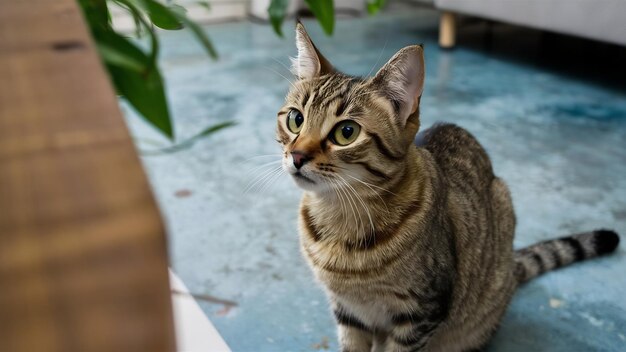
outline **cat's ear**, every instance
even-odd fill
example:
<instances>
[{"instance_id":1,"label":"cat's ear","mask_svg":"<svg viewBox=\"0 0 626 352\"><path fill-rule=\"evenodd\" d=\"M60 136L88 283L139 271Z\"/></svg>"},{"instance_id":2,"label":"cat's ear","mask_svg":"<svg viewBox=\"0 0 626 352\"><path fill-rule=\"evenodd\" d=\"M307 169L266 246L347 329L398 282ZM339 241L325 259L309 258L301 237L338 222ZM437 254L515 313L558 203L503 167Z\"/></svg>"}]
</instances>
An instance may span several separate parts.
<instances>
[{"instance_id":1,"label":"cat's ear","mask_svg":"<svg viewBox=\"0 0 626 352\"><path fill-rule=\"evenodd\" d=\"M386 96L391 101L403 127L404 127L411 116L416 113L419 106L419 101L423 91L425 70L423 51L422 45L412 45L404 48L397 52L377 73L373 79L373 82Z\"/></svg>"},{"instance_id":2,"label":"cat's ear","mask_svg":"<svg viewBox=\"0 0 626 352\"><path fill-rule=\"evenodd\" d=\"M303 25L298 21L296 25L296 44L298 52L297 57L291 59L292 61L292 65L291 70L294 75L301 79L308 79L320 76L335 71L327 59L322 56L313 43L307 33Z\"/></svg>"}]
</instances>

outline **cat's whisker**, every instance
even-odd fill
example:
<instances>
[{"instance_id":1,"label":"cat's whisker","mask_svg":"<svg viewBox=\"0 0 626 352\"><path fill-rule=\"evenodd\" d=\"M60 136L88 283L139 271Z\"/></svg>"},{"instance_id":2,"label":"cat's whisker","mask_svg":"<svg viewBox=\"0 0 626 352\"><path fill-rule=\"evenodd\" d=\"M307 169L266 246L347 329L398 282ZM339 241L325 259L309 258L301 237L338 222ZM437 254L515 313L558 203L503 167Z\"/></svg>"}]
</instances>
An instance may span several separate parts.
<instances>
[{"instance_id":1,"label":"cat's whisker","mask_svg":"<svg viewBox=\"0 0 626 352\"><path fill-rule=\"evenodd\" d=\"M273 57L271 58L282 66L289 72L291 72L291 69L286 65L282 62L276 58Z\"/></svg>"},{"instance_id":2,"label":"cat's whisker","mask_svg":"<svg viewBox=\"0 0 626 352\"><path fill-rule=\"evenodd\" d=\"M266 162L262 164L254 166L254 168L258 168L273 164L280 163L283 161L281 160L271 160L273 161Z\"/></svg>"},{"instance_id":3,"label":"cat's whisker","mask_svg":"<svg viewBox=\"0 0 626 352\"><path fill-rule=\"evenodd\" d=\"M356 189L352 191L354 192L356 197L358 198L362 205L368 217L370 225L370 233L365 235L371 235L375 234L375 228L373 220L371 216L371 213L368 206L367 205L360 196L356 193Z\"/></svg>"},{"instance_id":4,"label":"cat's whisker","mask_svg":"<svg viewBox=\"0 0 626 352\"><path fill-rule=\"evenodd\" d=\"M261 164L257 165L254 166L256 167L261 166L268 165L272 163L277 163L282 162L282 159L276 159L268 161L267 161Z\"/></svg>"},{"instance_id":5,"label":"cat's whisker","mask_svg":"<svg viewBox=\"0 0 626 352\"><path fill-rule=\"evenodd\" d=\"M347 173L348 170L349 172L349 169L341 166L335 165L329 165L329 167L340 169L345 171L347 172L343 174L369 187L372 187L380 190L381 191L388 193L392 195L397 196L395 193L388 190L384 188L373 184L362 180Z\"/></svg>"},{"instance_id":6,"label":"cat's whisker","mask_svg":"<svg viewBox=\"0 0 626 352\"><path fill-rule=\"evenodd\" d=\"M375 229L371 215L369 211L369 209L363 200L358 194L356 190L342 177L338 174L337 175L343 182L347 188L347 190L351 192L354 195L361 205L367 216L369 220L370 228L371 232L369 233L374 233ZM365 225L363 222L363 232L365 235L369 235L368 234L365 230ZM360 240L365 240L365 236L362 236Z\"/></svg>"},{"instance_id":7,"label":"cat's whisker","mask_svg":"<svg viewBox=\"0 0 626 352\"><path fill-rule=\"evenodd\" d=\"M254 159L270 157L280 157L284 154L280 153L276 153L272 154L268 154L260 155L253 156L244 160L245 162L250 161Z\"/></svg>"},{"instance_id":8,"label":"cat's whisker","mask_svg":"<svg viewBox=\"0 0 626 352\"><path fill-rule=\"evenodd\" d=\"M284 170L282 168L277 172L276 172L271 176L268 179L259 189L259 193L263 193L270 189L279 178L284 174Z\"/></svg>"},{"instance_id":9,"label":"cat's whisker","mask_svg":"<svg viewBox=\"0 0 626 352\"><path fill-rule=\"evenodd\" d=\"M362 237L358 234L365 233L365 224L363 223L361 213L359 212L357 217L358 223L356 234L357 234L357 242L354 243L355 248L363 244L365 240L363 235ZM347 192L350 196L351 199L353 199L352 192ZM353 200L355 207L357 207L356 203L357 202ZM345 181L341 181L344 183L345 185ZM346 188L346 191L350 190Z\"/></svg>"},{"instance_id":10,"label":"cat's whisker","mask_svg":"<svg viewBox=\"0 0 626 352\"><path fill-rule=\"evenodd\" d=\"M332 187L339 199L341 208L341 214L343 218L343 226L346 227L347 225L347 207L345 204L344 200L343 195L341 195L338 189L340 187L336 181L329 177L326 178L331 182L331 183L336 185L336 187Z\"/></svg>"},{"instance_id":11,"label":"cat's whisker","mask_svg":"<svg viewBox=\"0 0 626 352\"><path fill-rule=\"evenodd\" d=\"M338 194L340 202L342 210L342 211L339 218L343 218L342 225L347 232L349 228L347 213L347 209L346 200L345 200L343 195L337 191L337 196Z\"/></svg>"},{"instance_id":12,"label":"cat's whisker","mask_svg":"<svg viewBox=\"0 0 626 352\"><path fill-rule=\"evenodd\" d=\"M298 89L294 83L286 77L279 72L271 68L266 66L265 68L277 74L286 80L291 85L294 90L298 90Z\"/></svg>"},{"instance_id":13,"label":"cat's whisker","mask_svg":"<svg viewBox=\"0 0 626 352\"><path fill-rule=\"evenodd\" d=\"M353 179L369 188L374 194L381 202L385 208L386 211L389 212L389 210L385 201L381 196L372 186L377 187L377 186L368 183L359 179L348 174L344 174L350 177Z\"/></svg>"},{"instance_id":14,"label":"cat's whisker","mask_svg":"<svg viewBox=\"0 0 626 352\"><path fill-rule=\"evenodd\" d=\"M272 167L273 165L281 163L282 165L282 160L276 160L256 166L246 171L248 175L253 174L258 172L264 168Z\"/></svg>"},{"instance_id":15,"label":"cat's whisker","mask_svg":"<svg viewBox=\"0 0 626 352\"><path fill-rule=\"evenodd\" d=\"M262 193L266 192L281 175L283 172L282 168L281 170L276 170L272 172L270 176L266 177L264 181L260 183L257 188L258 189L257 193Z\"/></svg>"},{"instance_id":16,"label":"cat's whisker","mask_svg":"<svg viewBox=\"0 0 626 352\"><path fill-rule=\"evenodd\" d=\"M337 176L343 180L348 187L349 187L360 202L364 209L369 219L369 220L371 227L371 233L375 233L375 229L373 220L370 213L369 209L362 198L360 197L358 193L341 175L337 174Z\"/></svg>"},{"instance_id":17,"label":"cat's whisker","mask_svg":"<svg viewBox=\"0 0 626 352\"><path fill-rule=\"evenodd\" d=\"M255 186L259 183L263 181L264 178L268 177L274 172L278 170L278 167L273 167L262 172L253 178L246 186L243 193L245 194L249 191Z\"/></svg>"},{"instance_id":18,"label":"cat's whisker","mask_svg":"<svg viewBox=\"0 0 626 352\"><path fill-rule=\"evenodd\" d=\"M369 77L375 68L377 66L388 43L389 36L388 34L384 45L380 52L376 61L368 73L365 77Z\"/></svg>"},{"instance_id":19,"label":"cat's whisker","mask_svg":"<svg viewBox=\"0 0 626 352\"><path fill-rule=\"evenodd\" d=\"M352 196L342 184L345 184L345 181L336 180L339 186L339 190L341 190L346 197L347 201L350 206L357 229L359 230L363 227L361 218L359 215L357 209L356 211L357 206L356 202L353 198Z\"/></svg>"},{"instance_id":20,"label":"cat's whisker","mask_svg":"<svg viewBox=\"0 0 626 352\"><path fill-rule=\"evenodd\" d=\"M371 188L372 187L388 193L392 195L396 196L398 195L384 188L367 182L359 179L358 178L353 176L346 173L345 175L350 177L355 180Z\"/></svg>"},{"instance_id":21,"label":"cat's whisker","mask_svg":"<svg viewBox=\"0 0 626 352\"><path fill-rule=\"evenodd\" d=\"M339 200L339 194L337 193L337 189L334 184L332 179L330 176L323 174L319 174L322 176L325 183L327 185L331 188ZM342 208L342 213L344 210L342 206Z\"/></svg>"},{"instance_id":22,"label":"cat's whisker","mask_svg":"<svg viewBox=\"0 0 626 352\"><path fill-rule=\"evenodd\" d=\"M351 101L356 99L362 96L369 95L372 93L368 91L364 91L364 92L359 93L361 94L353 95L351 94L347 99Z\"/></svg>"},{"instance_id":23,"label":"cat's whisker","mask_svg":"<svg viewBox=\"0 0 626 352\"><path fill-rule=\"evenodd\" d=\"M246 194L252 189L266 178L273 174L274 173L282 169L282 166L280 166L269 170L267 170L262 173L251 183L246 187L243 193Z\"/></svg>"}]
</instances>

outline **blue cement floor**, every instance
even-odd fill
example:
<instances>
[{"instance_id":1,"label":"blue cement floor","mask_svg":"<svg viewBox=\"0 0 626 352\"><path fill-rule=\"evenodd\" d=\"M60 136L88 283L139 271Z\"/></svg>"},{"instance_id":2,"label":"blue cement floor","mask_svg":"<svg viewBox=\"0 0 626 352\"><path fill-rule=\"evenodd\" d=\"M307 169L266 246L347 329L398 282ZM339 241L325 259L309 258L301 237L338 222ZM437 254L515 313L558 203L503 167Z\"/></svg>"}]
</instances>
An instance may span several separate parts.
<instances>
[{"instance_id":1,"label":"blue cement floor","mask_svg":"<svg viewBox=\"0 0 626 352\"><path fill-rule=\"evenodd\" d=\"M190 149L172 154L142 157L170 230L169 244L173 267L192 292L233 300L240 304L232 309L200 300L200 304L234 352L337 350L335 328L321 289L314 284L308 268L299 255L296 218L300 192L288 177L281 176L269 187L256 187L245 193L246 186L268 168L252 169L266 162L278 160L279 149L274 139L275 115L289 86L288 57L295 54L292 33L282 40L275 37L268 26L244 22L206 26L222 57L218 62L210 62L187 32L164 33L162 62L178 136L190 136L213 122L235 119L238 125L197 143ZM340 20L333 38L325 37L315 23L307 22L312 38L337 67L348 73L364 75L382 65L395 51L408 44L425 43L427 68L426 89L421 104L423 127L440 120L455 122L475 134L490 153L497 174L510 185L518 218L516 247L576 231L608 226L626 234L626 93L590 81L566 76L545 68L463 45L451 52L441 51L436 44L436 13L422 8L365 18ZM551 273L529 283L518 291L489 351L626 351L626 258L624 244L615 255ZM141 149L155 148L147 140L161 138L125 107L132 131Z\"/></svg>"}]
</instances>

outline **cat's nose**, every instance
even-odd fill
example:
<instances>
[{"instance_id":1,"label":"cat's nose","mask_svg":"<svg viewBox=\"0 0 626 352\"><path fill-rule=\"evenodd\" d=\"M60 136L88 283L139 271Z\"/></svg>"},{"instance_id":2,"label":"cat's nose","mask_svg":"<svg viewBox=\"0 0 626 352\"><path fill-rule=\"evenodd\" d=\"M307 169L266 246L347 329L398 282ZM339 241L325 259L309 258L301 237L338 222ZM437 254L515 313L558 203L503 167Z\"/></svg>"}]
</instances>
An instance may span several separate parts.
<instances>
[{"instance_id":1,"label":"cat's nose","mask_svg":"<svg viewBox=\"0 0 626 352\"><path fill-rule=\"evenodd\" d=\"M300 169L304 164L312 159L312 157L301 151L292 151L291 154L293 159L293 163L296 168L296 169Z\"/></svg>"}]
</instances>

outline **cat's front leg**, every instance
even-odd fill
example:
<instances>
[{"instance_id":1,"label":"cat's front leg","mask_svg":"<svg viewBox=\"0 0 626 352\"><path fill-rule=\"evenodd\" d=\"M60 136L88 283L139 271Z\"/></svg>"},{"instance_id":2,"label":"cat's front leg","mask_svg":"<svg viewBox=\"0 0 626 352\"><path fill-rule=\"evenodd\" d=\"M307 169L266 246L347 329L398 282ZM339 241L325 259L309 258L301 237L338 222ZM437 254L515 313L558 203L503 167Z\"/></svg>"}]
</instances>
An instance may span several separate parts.
<instances>
[{"instance_id":1,"label":"cat's front leg","mask_svg":"<svg viewBox=\"0 0 626 352\"><path fill-rule=\"evenodd\" d=\"M373 333L367 326L354 316L341 307L342 306L335 305L334 313L338 326L338 333L340 348L340 352L371 352L373 341Z\"/></svg>"},{"instance_id":2,"label":"cat's front leg","mask_svg":"<svg viewBox=\"0 0 626 352\"><path fill-rule=\"evenodd\" d=\"M424 351L428 342L438 325L438 323L420 319L418 320L408 319L396 320L395 325L388 336L384 352L411 352Z\"/></svg>"},{"instance_id":3,"label":"cat's front leg","mask_svg":"<svg viewBox=\"0 0 626 352\"><path fill-rule=\"evenodd\" d=\"M340 347L340 352L370 352L372 348L373 337L373 333L352 326L348 326L340 324L338 326L338 331Z\"/></svg>"}]
</instances>

